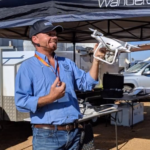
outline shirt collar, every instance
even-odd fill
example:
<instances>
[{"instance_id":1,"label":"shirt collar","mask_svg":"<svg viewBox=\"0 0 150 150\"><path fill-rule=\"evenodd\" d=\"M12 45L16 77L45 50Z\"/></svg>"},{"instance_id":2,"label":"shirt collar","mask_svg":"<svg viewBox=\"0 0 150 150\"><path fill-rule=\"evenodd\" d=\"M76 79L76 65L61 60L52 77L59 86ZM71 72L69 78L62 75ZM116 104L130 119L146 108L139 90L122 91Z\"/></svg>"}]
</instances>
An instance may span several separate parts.
<instances>
[{"instance_id":1,"label":"shirt collar","mask_svg":"<svg viewBox=\"0 0 150 150\"><path fill-rule=\"evenodd\" d=\"M49 63L48 58L46 57L47 56L37 51L34 52L45 61L48 63ZM54 59L58 58L57 57L54 51Z\"/></svg>"}]
</instances>

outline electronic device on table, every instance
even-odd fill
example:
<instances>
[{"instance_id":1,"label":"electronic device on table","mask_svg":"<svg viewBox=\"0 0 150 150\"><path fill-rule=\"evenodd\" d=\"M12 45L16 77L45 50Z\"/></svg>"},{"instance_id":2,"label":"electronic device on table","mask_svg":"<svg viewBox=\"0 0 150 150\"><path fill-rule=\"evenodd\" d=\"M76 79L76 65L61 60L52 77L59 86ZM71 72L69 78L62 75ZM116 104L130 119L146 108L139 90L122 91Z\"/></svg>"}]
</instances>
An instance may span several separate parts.
<instances>
[{"instance_id":1,"label":"electronic device on table","mask_svg":"<svg viewBox=\"0 0 150 150\"><path fill-rule=\"evenodd\" d=\"M150 87L136 87L138 88L134 88L132 92L127 95L133 96L140 95L138 96L142 95L141 96L143 95L150 94Z\"/></svg>"},{"instance_id":2,"label":"electronic device on table","mask_svg":"<svg viewBox=\"0 0 150 150\"><path fill-rule=\"evenodd\" d=\"M87 102L83 104L79 104L80 110L80 111L83 115L84 116L89 116L94 115L92 116L96 115L100 114L100 113L109 111L114 110L116 110L118 107L118 105L114 104L106 104L98 106L93 106L89 103Z\"/></svg>"}]
</instances>

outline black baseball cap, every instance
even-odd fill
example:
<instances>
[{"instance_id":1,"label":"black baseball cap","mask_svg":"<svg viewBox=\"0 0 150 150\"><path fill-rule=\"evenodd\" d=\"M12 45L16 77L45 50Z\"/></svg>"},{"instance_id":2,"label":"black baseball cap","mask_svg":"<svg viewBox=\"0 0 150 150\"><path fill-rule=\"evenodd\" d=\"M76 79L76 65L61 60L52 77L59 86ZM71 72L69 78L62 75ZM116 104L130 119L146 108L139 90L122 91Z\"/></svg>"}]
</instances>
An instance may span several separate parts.
<instances>
[{"instance_id":1,"label":"black baseball cap","mask_svg":"<svg viewBox=\"0 0 150 150\"><path fill-rule=\"evenodd\" d=\"M36 22L30 27L29 36L29 38L33 38L31 37L39 33L45 33L51 31L56 30L57 34L58 33L63 31L63 27L60 25L55 26L50 22L47 20L40 20Z\"/></svg>"}]
</instances>

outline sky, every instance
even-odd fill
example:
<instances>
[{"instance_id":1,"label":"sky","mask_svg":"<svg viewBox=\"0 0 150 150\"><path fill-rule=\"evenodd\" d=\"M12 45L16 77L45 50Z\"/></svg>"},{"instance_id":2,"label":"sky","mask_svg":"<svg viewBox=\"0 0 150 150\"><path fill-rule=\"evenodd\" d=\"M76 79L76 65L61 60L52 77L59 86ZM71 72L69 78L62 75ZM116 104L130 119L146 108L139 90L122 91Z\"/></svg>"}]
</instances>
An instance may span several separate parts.
<instances>
[{"instance_id":1,"label":"sky","mask_svg":"<svg viewBox=\"0 0 150 150\"><path fill-rule=\"evenodd\" d=\"M134 61L137 60L143 60L148 58L149 56L150 58L150 50L146 50L148 51L142 51L129 53L128 58L130 61L131 63L134 59ZM139 45L149 43L150 45L150 41L140 41L136 42L127 42L134 45Z\"/></svg>"}]
</instances>

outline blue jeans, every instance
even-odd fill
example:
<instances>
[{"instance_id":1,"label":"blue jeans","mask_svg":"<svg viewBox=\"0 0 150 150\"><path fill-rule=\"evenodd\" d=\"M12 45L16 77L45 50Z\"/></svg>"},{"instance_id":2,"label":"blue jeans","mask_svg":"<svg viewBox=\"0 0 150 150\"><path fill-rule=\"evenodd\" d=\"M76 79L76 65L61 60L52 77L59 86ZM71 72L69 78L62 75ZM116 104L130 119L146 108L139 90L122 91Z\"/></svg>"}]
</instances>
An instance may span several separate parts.
<instances>
[{"instance_id":1,"label":"blue jeans","mask_svg":"<svg viewBox=\"0 0 150 150\"><path fill-rule=\"evenodd\" d=\"M81 131L78 128L71 131L70 132L62 130L57 130L57 128L54 130L38 128L34 128L33 126L33 150L79 150L80 140Z\"/></svg>"}]
</instances>

